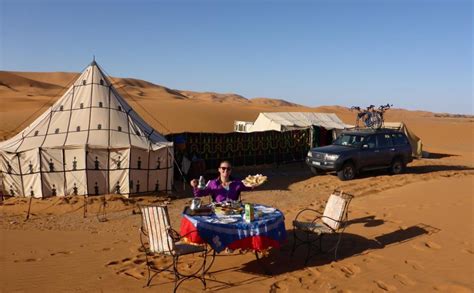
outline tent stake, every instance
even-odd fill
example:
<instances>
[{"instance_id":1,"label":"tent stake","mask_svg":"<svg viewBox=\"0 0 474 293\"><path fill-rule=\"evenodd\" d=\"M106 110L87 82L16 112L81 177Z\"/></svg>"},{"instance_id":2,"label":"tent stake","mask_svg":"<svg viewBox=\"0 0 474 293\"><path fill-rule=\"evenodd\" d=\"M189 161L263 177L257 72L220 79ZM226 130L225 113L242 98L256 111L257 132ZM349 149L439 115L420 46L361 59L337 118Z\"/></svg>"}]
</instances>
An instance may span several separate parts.
<instances>
[{"instance_id":1,"label":"tent stake","mask_svg":"<svg viewBox=\"0 0 474 293\"><path fill-rule=\"evenodd\" d=\"M104 197L102 199L102 203L100 207L99 208L98 218L99 222L105 222L107 221L106 214L106 207L107 203L106 201L106 197L104 194Z\"/></svg>"},{"instance_id":2,"label":"tent stake","mask_svg":"<svg viewBox=\"0 0 474 293\"><path fill-rule=\"evenodd\" d=\"M30 215L31 206L32 202L33 196L30 196L29 204L27 214L25 221L27 221L29 219Z\"/></svg>"},{"instance_id":3,"label":"tent stake","mask_svg":"<svg viewBox=\"0 0 474 293\"><path fill-rule=\"evenodd\" d=\"M84 206L83 204L84 211L83 218L86 218L87 216L87 205L88 203L87 204L88 199L87 201L88 197L87 194L84 194Z\"/></svg>"}]
</instances>

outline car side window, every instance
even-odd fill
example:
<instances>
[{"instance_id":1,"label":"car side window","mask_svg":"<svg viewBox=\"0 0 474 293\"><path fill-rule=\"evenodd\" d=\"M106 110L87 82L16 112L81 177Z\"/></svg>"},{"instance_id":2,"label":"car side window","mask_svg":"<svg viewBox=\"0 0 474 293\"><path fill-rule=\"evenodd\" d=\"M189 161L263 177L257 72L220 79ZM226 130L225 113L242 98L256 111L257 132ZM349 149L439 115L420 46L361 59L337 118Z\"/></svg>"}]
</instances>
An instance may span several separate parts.
<instances>
[{"instance_id":1,"label":"car side window","mask_svg":"<svg viewBox=\"0 0 474 293\"><path fill-rule=\"evenodd\" d=\"M397 146L409 144L408 143L407 139L403 134L399 133L394 133L396 134L392 134L392 138L393 144Z\"/></svg>"},{"instance_id":2,"label":"car side window","mask_svg":"<svg viewBox=\"0 0 474 293\"><path fill-rule=\"evenodd\" d=\"M376 146L376 141L375 136L371 135L372 136L368 136L366 140L365 144L367 144L369 149L374 149Z\"/></svg>"},{"instance_id":3,"label":"car side window","mask_svg":"<svg viewBox=\"0 0 474 293\"><path fill-rule=\"evenodd\" d=\"M385 148L393 146L392 140L390 134L377 134L377 147L380 148Z\"/></svg>"}]
</instances>

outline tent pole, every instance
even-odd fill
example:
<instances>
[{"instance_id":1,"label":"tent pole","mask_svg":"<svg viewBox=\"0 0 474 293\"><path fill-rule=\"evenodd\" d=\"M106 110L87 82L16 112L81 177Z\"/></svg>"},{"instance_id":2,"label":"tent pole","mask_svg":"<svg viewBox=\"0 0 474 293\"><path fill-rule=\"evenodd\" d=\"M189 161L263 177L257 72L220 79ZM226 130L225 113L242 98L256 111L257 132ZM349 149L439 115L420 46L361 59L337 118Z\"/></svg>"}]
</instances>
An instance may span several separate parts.
<instances>
[{"instance_id":1,"label":"tent pole","mask_svg":"<svg viewBox=\"0 0 474 293\"><path fill-rule=\"evenodd\" d=\"M173 156L173 159L174 163L178 169L179 172L183 180L183 191L185 191L186 184L186 180L184 175L177 162L175 158L175 156ZM168 152L170 152L169 148L168 147Z\"/></svg>"}]
</instances>

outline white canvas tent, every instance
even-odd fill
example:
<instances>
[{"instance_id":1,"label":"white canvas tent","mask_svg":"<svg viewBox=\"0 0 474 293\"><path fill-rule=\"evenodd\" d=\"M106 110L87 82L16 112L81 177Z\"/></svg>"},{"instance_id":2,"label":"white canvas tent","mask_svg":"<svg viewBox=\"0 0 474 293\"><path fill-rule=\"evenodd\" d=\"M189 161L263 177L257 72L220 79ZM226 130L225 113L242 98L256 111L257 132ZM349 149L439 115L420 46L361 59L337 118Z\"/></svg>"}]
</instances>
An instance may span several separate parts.
<instances>
[{"instance_id":1,"label":"white canvas tent","mask_svg":"<svg viewBox=\"0 0 474 293\"><path fill-rule=\"evenodd\" d=\"M333 113L325 113L303 112L263 112L265 113L260 113L253 125L250 127L249 132L264 131L273 130L280 131L284 131L308 128L314 126L322 127L328 130L339 129L343 129L347 126Z\"/></svg>"},{"instance_id":2,"label":"white canvas tent","mask_svg":"<svg viewBox=\"0 0 474 293\"><path fill-rule=\"evenodd\" d=\"M170 191L173 180L173 145L144 121L117 92L99 66L94 60L56 103L16 136L0 143L0 169L4 194L15 196L33 196L38 198L52 196L77 195L121 194L125 196L147 192Z\"/></svg>"},{"instance_id":3,"label":"white canvas tent","mask_svg":"<svg viewBox=\"0 0 474 293\"><path fill-rule=\"evenodd\" d=\"M421 158L422 156L422 140L411 131L408 128L403 122L384 122L384 128L386 128L398 130L404 133L407 137L410 142L412 150L412 156L417 158Z\"/></svg>"}]
</instances>

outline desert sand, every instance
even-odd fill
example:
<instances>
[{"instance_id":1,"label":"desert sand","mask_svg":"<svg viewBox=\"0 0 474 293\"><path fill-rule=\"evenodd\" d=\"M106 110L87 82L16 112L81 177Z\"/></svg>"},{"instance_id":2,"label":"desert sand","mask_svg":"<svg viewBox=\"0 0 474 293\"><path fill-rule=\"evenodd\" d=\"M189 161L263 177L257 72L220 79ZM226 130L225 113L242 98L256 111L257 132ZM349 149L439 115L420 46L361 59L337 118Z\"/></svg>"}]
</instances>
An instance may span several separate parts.
<instances>
[{"instance_id":1,"label":"desert sand","mask_svg":"<svg viewBox=\"0 0 474 293\"><path fill-rule=\"evenodd\" d=\"M336 188L355 195L349 210L349 222L336 263L329 255L318 255L304 265L305 249L299 248L294 257L290 257L292 237L289 232L288 242L280 249L272 249L265 260L273 275L265 275L257 264L253 254L221 253L210 271L207 291L240 292L244 291L271 292L474 292L473 202L474 186L474 130L472 117L455 117L427 112L394 109L387 112L386 121L402 121L423 140L424 150L430 153L430 157L416 160L407 167L406 174L391 176L385 172L369 172L349 182L342 182L333 175L312 176L305 164L295 163L278 167L268 166L235 169L234 174L241 177L261 172L269 177L269 181L255 191L243 193L243 200L278 207L285 215L286 230L291 232L291 223L298 211L306 207L322 210L329 195ZM84 218L83 197L33 200L30 217L27 221L28 198L9 198L0 205L0 292L113 292L136 291L171 292L173 288L173 274L165 273L154 279L151 288L145 288L144 254L140 251L139 232L140 220L136 203L168 203L173 228L179 229L182 208L190 201L191 191L177 182L178 191L173 194L126 199L112 195L106 196L106 214L101 216L99 212L104 197L90 197L86 217ZM136 79L116 78L115 83L129 103L154 127L164 133L188 131L231 132L234 120L254 120L261 111L311 111L336 113L344 122L353 124L355 115L342 106L307 107L269 98L248 99L235 94L199 93L186 90L174 90ZM7 138L24 128L58 98L66 85L75 79L75 73L46 73L0 72L0 137ZM198 292L204 290L198 280L184 282L179 292Z\"/></svg>"}]
</instances>

